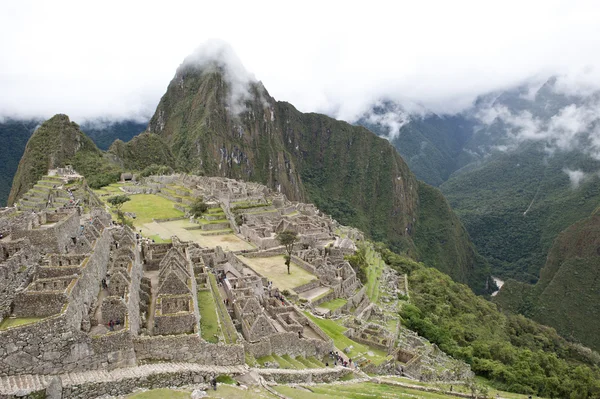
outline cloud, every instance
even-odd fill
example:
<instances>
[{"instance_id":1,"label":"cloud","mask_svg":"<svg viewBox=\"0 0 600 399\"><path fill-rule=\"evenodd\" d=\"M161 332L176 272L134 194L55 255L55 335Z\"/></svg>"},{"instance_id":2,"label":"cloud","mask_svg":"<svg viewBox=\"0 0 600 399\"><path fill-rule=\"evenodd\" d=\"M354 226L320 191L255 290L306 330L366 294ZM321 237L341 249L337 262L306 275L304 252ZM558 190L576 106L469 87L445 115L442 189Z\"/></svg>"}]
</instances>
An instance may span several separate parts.
<instances>
[{"instance_id":1,"label":"cloud","mask_svg":"<svg viewBox=\"0 0 600 399\"><path fill-rule=\"evenodd\" d=\"M207 41L197 48L192 54L185 58L175 77L178 83L183 87L186 68L200 69L203 73L213 72L217 70L222 73L224 78L228 84L229 94L228 104L232 113L236 115L241 113L246 110L245 102L253 100L254 96L251 92L251 85L258 83L254 75L248 72L232 47L227 43L218 39L212 39Z\"/></svg>"},{"instance_id":2,"label":"cloud","mask_svg":"<svg viewBox=\"0 0 600 399\"><path fill-rule=\"evenodd\" d=\"M600 68L600 4L588 1L547 0L487 2L473 0L443 1L396 1L372 0L368 5L337 1L308 0L293 6L274 1L254 1L204 2L175 0L168 4L135 0L124 2L109 0L101 3L65 0L58 2L34 1L5 1L0 7L0 65L0 115L37 116L47 117L59 112L68 114L76 121L101 117L121 119L151 116L179 64L197 46L212 37L218 37L231 44L248 70L254 73L276 99L288 101L304 112L324 112L350 121L361 115L381 97L397 101L411 114L410 104L417 104L437 113L456 113L468 108L479 94L516 86L532 76L584 71L577 80L565 82L566 88L581 91L597 80L594 72Z\"/></svg>"},{"instance_id":3,"label":"cloud","mask_svg":"<svg viewBox=\"0 0 600 399\"><path fill-rule=\"evenodd\" d=\"M508 142L502 145L514 150L520 143L533 141L544 143L549 153L556 151L570 151L577 150L585 153L600 161L600 100L592 96L588 101L578 105L573 103L560 108L555 114L548 118L536 117L528 110L513 112L503 105L496 105L479 110L475 117L483 124L489 126L499 123L503 123L503 131Z\"/></svg>"},{"instance_id":4,"label":"cloud","mask_svg":"<svg viewBox=\"0 0 600 399\"><path fill-rule=\"evenodd\" d=\"M580 170L572 170L564 167L563 172L567 174L569 178L571 186L574 189L578 188L581 182L585 180L588 176L587 177L586 173Z\"/></svg>"}]
</instances>

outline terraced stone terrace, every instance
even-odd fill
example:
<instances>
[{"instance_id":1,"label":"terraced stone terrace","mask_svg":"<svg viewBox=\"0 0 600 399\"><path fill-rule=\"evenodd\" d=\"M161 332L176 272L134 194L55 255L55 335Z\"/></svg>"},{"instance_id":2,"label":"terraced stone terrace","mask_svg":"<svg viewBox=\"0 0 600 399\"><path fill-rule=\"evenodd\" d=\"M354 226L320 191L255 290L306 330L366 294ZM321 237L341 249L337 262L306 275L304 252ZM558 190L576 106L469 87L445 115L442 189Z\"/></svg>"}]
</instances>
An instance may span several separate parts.
<instances>
[{"instance_id":1,"label":"terraced stone terrace","mask_svg":"<svg viewBox=\"0 0 600 399\"><path fill-rule=\"evenodd\" d=\"M182 175L153 177L141 183L118 183L94 192L102 202L115 195L127 194L130 200L121 207L147 239L136 237L135 231L110 223L109 205L95 209L96 219L72 217L65 219L78 240L71 248L70 235L54 245L59 252L69 249L69 255L55 254L40 266L49 277L61 282L67 270L81 263L79 252L105 256L84 264L87 271L79 280L88 288L73 290L74 295L86 295L91 287L98 293L83 301L72 300L66 309L85 316L70 328L85 331L99 359L84 365L84 374L63 378L63 397L89 397L89 392L127 395L140 386L144 388L185 387L193 382L202 384L210 373L241 374L251 370L271 383L295 383L367 381L368 377L356 368L372 373L395 372L402 361L398 355L398 286L405 286L401 276L395 275L383 264L378 254L369 246L366 256L371 268L366 286L361 284L345 256L354 253L363 236L340 225L312 205L291 202L259 185L224 179ZM379 396L372 396L370 390L348 388L343 392L332 386L320 385L318 389L312 386L284 391L287 398L371 397L398 398L383 388L374 390ZM278 397L274 390L255 379L250 391L233 391L224 386L208 397ZM288 275L283 249L276 239L278 231L295 230L299 237ZM0 323L1 334L19 329L46 322L39 318L9 318ZM39 229L56 230L60 226L53 211L47 218L41 217L27 237L35 239ZM202 197L210 208L200 217L191 220L185 209L192 199ZM28 377L0 381L0 391L12 392L30 385ZM406 349L418 365L410 370L419 373L436 362L419 363L425 351ZM189 392L164 390L137 394L140 399L190 394ZM352 367L333 366L332 350L353 361ZM91 243L103 236L103 250L94 252ZM10 255L21 247L20 241L6 248L5 252ZM115 362L114 347L119 344L117 364L102 365L101 361ZM46 387L51 379L38 378L37 387ZM59 366L53 373L64 375L72 370ZM47 372L38 367L34 372L45 378ZM39 182L40 187L48 187L53 180ZM44 288L46 281L38 277L37 283ZM17 262L13 262L15 273L21 273ZM19 316L40 316L33 312ZM123 321L115 327L109 321ZM404 345L414 338L405 336Z\"/></svg>"},{"instance_id":2,"label":"terraced stone terrace","mask_svg":"<svg viewBox=\"0 0 600 399\"><path fill-rule=\"evenodd\" d=\"M187 220L179 220L164 222L152 222L144 224L141 228L146 236L158 235L161 239L166 240L173 236L177 236L182 240L198 243L201 247L212 248L219 246L226 250L233 251L248 250L256 248L253 245L232 234L230 229L225 231L225 234L208 235L198 228L197 224L191 223Z\"/></svg>"}]
</instances>

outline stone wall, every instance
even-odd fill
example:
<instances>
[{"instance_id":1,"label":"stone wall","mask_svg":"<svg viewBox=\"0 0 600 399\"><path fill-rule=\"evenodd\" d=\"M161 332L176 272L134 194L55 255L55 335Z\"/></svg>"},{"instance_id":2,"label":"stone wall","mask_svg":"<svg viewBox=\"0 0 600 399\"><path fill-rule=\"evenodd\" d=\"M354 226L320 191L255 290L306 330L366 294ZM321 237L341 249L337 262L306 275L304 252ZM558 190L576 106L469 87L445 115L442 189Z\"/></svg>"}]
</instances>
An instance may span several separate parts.
<instances>
[{"instance_id":1,"label":"stone wall","mask_svg":"<svg viewBox=\"0 0 600 399\"><path fill-rule=\"evenodd\" d=\"M352 372L350 369L338 366L338 367L327 369L307 369L300 373L295 370L288 370L282 369L276 370L272 369L264 370L259 370L260 375L266 380L281 383L299 384L314 383L327 383L335 381Z\"/></svg>"},{"instance_id":2,"label":"stone wall","mask_svg":"<svg viewBox=\"0 0 600 399\"><path fill-rule=\"evenodd\" d=\"M294 292L298 294L319 287L321 284L320 280L316 279L318 280L309 281L311 282L293 288Z\"/></svg>"},{"instance_id":3,"label":"stone wall","mask_svg":"<svg viewBox=\"0 0 600 399\"><path fill-rule=\"evenodd\" d=\"M59 291L50 291L46 292L32 291L25 291L17 294L14 303L13 315L17 317L45 317L61 313L67 302L67 296L65 292Z\"/></svg>"},{"instance_id":4,"label":"stone wall","mask_svg":"<svg viewBox=\"0 0 600 399\"><path fill-rule=\"evenodd\" d=\"M195 314L191 312L186 313L182 313L163 315L155 314L154 321L155 325L153 330L154 334L161 335L186 334L195 332L197 323Z\"/></svg>"},{"instance_id":5,"label":"stone wall","mask_svg":"<svg viewBox=\"0 0 600 399\"><path fill-rule=\"evenodd\" d=\"M31 247L28 240L24 240L22 249L0 264L0 319L8 317L11 311L11 304L13 303L17 289L26 287L32 280L35 269L35 265L39 259L39 255L31 251Z\"/></svg>"},{"instance_id":6,"label":"stone wall","mask_svg":"<svg viewBox=\"0 0 600 399\"><path fill-rule=\"evenodd\" d=\"M71 246L71 237L76 236L80 225L78 210L73 210L67 215L63 214L65 217L54 225L49 227L41 227L30 229L24 229L14 230L11 237L16 240L22 238L27 237L36 248L39 251L43 253L60 253L65 252L65 248Z\"/></svg>"},{"instance_id":7,"label":"stone wall","mask_svg":"<svg viewBox=\"0 0 600 399\"><path fill-rule=\"evenodd\" d=\"M56 374L75 370L80 371L91 369L109 369L134 365L136 360L131 339L128 331L111 332L104 336L91 338L82 331L68 329L68 320L65 312L59 315L50 317L33 324L10 328L0 331L0 376L19 374Z\"/></svg>"},{"instance_id":8,"label":"stone wall","mask_svg":"<svg viewBox=\"0 0 600 399\"><path fill-rule=\"evenodd\" d=\"M112 332L102 337L90 337L81 330L82 321L88 317L89 307L98 298L99 282L106 273L109 253L110 233L106 228L102 235L96 242L93 250L84 266L79 278L70 290L68 303L60 314L49 317L32 324L13 327L0 331L0 375L25 374L56 374L75 370L108 369L135 364L135 354L133 350L133 343L129 331Z\"/></svg>"},{"instance_id":9,"label":"stone wall","mask_svg":"<svg viewBox=\"0 0 600 399\"><path fill-rule=\"evenodd\" d=\"M134 339L134 345L138 360L143 361L163 361L192 362L201 364L225 366L240 365L245 363L244 349L243 345L232 345L212 344L205 341L197 334L191 334L189 335L165 336L140 336Z\"/></svg>"},{"instance_id":10,"label":"stone wall","mask_svg":"<svg viewBox=\"0 0 600 399\"><path fill-rule=\"evenodd\" d=\"M298 257L294 255L292 255L292 262L299 266L301 268L307 271L312 274L316 275L317 273L315 267L307 262Z\"/></svg>"},{"instance_id":11,"label":"stone wall","mask_svg":"<svg viewBox=\"0 0 600 399\"><path fill-rule=\"evenodd\" d=\"M308 357L310 356L321 357L335 349L331 340L326 341L309 338L299 338L298 334L294 332L287 332L283 333L277 333L270 336L261 338L259 341L251 343L249 342L244 342L244 348L256 358L270 355L273 353L280 356L287 355L294 357L299 356Z\"/></svg>"}]
</instances>

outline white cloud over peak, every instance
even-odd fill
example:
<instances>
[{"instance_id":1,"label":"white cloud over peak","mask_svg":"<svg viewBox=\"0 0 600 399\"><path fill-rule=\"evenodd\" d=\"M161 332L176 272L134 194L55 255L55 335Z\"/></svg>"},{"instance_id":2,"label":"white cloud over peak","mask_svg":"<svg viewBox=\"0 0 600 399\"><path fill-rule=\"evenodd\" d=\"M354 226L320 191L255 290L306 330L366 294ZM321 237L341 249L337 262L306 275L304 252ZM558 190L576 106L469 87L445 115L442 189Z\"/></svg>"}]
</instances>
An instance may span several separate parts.
<instances>
[{"instance_id":1,"label":"white cloud over peak","mask_svg":"<svg viewBox=\"0 0 600 399\"><path fill-rule=\"evenodd\" d=\"M479 94L514 86L535 75L567 74L576 78L564 81L564 91L584 92L595 82L600 69L600 3L580 0L482 1L475 0L373 1L366 3L309 0L296 4L268 1L199 2L195 1L151 2L142 0L93 2L66 0L56 1L3 1L0 8L0 115L37 116L47 117L59 112L66 113L76 120L103 117L116 119L151 115L180 62L200 44L215 36L229 43L248 70L256 76L276 99L289 101L303 111L325 112L350 120L362 115L368 106L382 98L398 101L406 107L414 103L438 113L452 113L466 109Z\"/></svg>"}]
</instances>

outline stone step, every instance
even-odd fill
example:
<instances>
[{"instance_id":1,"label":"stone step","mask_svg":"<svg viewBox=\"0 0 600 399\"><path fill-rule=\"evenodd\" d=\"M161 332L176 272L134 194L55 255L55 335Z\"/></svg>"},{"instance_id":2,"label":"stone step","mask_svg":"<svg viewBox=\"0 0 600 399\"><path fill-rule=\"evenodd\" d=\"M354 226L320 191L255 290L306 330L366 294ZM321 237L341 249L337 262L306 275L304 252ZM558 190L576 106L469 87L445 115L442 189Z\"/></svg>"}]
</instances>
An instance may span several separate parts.
<instances>
[{"instance_id":1,"label":"stone step","mask_svg":"<svg viewBox=\"0 0 600 399\"><path fill-rule=\"evenodd\" d=\"M70 387L90 383L110 382L126 379L131 379L147 377L157 374L184 372L212 373L217 374L242 374L248 371L247 365L227 366L219 366L203 365L192 363L158 363L126 368L116 369L111 371L101 370L94 370L90 371L66 373L58 376L61 379L63 387ZM0 377L0 395L13 395L19 392L24 392L28 393L44 389L54 376L36 375L15 375L17 376Z\"/></svg>"}]
</instances>

